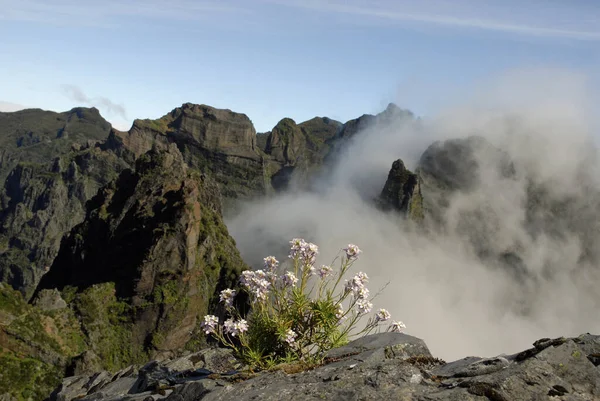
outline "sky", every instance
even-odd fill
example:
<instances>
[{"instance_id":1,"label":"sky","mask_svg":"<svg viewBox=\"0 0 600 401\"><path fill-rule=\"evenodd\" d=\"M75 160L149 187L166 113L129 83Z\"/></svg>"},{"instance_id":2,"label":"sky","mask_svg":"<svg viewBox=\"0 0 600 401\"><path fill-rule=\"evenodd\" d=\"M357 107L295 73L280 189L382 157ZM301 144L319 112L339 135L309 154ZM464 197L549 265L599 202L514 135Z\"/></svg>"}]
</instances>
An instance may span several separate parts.
<instances>
[{"instance_id":1,"label":"sky","mask_svg":"<svg viewBox=\"0 0 600 401\"><path fill-rule=\"evenodd\" d=\"M62 112L76 106L94 106L118 129L128 129L135 118L157 118L188 101L248 114L259 133L270 130L281 118L290 117L299 122L318 116L327 116L342 121L383 110L390 101L425 117L466 98L479 84L507 71L542 66L572 70L586 77L586 85L594 95L600 90L600 2L593 0L357 0L100 0L0 0L0 111L13 111L27 106Z\"/></svg>"}]
</instances>

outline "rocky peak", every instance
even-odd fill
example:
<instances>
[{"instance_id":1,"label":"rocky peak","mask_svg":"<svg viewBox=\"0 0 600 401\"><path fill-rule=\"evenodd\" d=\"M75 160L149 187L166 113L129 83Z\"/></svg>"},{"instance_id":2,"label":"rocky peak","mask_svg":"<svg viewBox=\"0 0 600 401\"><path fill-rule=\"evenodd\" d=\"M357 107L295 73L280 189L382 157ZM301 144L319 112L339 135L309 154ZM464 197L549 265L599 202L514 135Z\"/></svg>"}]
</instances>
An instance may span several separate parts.
<instances>
[{"instance_id":1,"label":"rocky peak","mask_svg":"<svg viewBox=\"0 0 600 401\"><path fill-rule=\"evenodd\" d=\"M394 161L383 189L378 200L378 205L384 210L395 210L406 216L410 217L415 220L420 220L423 218L422 205L422 199L417 175L408 170L401 159Z\"/></svg>"},{"instance_id":2,"label":"rocky peak","mask_svg":"<svg viewBox=\"0 0 600 401\"><path fill-rule=\"evenodd\" d=\"M341 139L348 139L360 132L378 125L382 128L405 121L414 119L414 114L408 110L402 109L393 103L389 103L386 109L377 115L365 114L355 119L350 120L344 124L337 136Z\"/></svg>"},{"instance_id":3,"label":"rocky peak","mask_svg":"<svg viewBox=\"0 0 600 401\"><path fill-rule=\"evenodd\" d=\"M303 156L303 152L306 147L306 137L295 121L289 118L284 118L273 128L267 139L265 152L273 157L277 161L286 165L291 166L295 165L299 158Z\"/></svg>"},{"instance_id":4,"label":"rocky peak","mask_svg":"<svg viewBox=\"0 0 600 401\"><path fill-rule=\"evenodd\" d=\"M153 148L164 149L171 143L175 144L182 154L186 163L193 168L211 175L218 183L225 199L233 199L263 195L269 192L270 188L269 182L266 178L269 162L264 160L264 155L256 145L256 132L250 120L245 114L237 113L224 109L219 109L208 106L186 103L157 120L135 120L132 127L128 132L112 131L107 141L107 147L126 158L138 157Z\"/></svg>"},{"instance_id":5,"label":"rocky peak","mask_svg":"<svg viewBox=\"0 0 600 401\"><path fill-rule=\"evenodd\" d=\"M256 143L256 132L250 119L244 114L233 112L227 109L217 109L209 106L186 103L181 108L175 109L169 114L172 119L171 127L176 134L174 142L187 141L193 141L201 148L222 153L233 154L240 156L256 157L255 149Z\"/></svg>"}]
</instances>

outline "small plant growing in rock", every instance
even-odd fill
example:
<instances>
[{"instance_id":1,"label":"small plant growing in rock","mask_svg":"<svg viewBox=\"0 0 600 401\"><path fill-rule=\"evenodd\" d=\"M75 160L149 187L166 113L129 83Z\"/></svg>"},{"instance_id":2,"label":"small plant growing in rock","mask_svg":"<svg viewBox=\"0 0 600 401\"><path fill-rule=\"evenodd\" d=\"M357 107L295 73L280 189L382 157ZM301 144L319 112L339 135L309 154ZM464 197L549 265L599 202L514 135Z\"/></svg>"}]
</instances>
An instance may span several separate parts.
<instances>
[{"instance_id":1,"label":"small plant growing in rock","mask_svg":"<svg viewBox=\"0 0 600 401\"><path fill-rule=\"evenodd\" d=\"M284 362L300 361L309 364L320 363L328 350L344 345L352 338L368 334L392 318L386 309L380 309L370 316L363 328L358 329L358 322L369 315L373 309L372 298L366 285L369 279L365 273L359 272L349 280L341 281L362 252L356 245L350 244L343 250L340 260L340 268L336 270L330 265L315 266L318 247L301 239L296 238L290 241L290 257L293 268L278 275L279 261L273 256L264 257L264 270L244 271L240 278L241 287L249 296L252 308L245 321L232 304L237 291L230 289L222 290L220 300L225 306L229 316L222 324L216 316L206 315L202 324L205 334L214 336L223 344L232 348L253 367L264 368ZM387 327L387 331L402 331L405 327L402 322L394 321Z\"/></svg>"}]
</instances>

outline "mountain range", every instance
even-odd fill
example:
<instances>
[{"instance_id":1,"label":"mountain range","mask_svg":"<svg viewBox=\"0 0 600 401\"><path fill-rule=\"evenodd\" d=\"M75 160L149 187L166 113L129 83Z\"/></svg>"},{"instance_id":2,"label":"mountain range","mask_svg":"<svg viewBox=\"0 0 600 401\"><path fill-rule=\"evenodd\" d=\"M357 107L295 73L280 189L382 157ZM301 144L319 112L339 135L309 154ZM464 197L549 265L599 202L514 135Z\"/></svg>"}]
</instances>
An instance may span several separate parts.
<instances>
[{"instance_id":1,"label":"mountain range","mask_svg":"<svg viewBox=\"0 0 600 401\"><path fill-rule=\"evenodd\" d=\"M95 108L75 108L63 114L35 109L0 114L0 298L0 399L45 399L65 376L82 375L104 370L112 372L153 359L165 360L206 347L206 339L199 327L200 317L210 312L219 315L218 293L224 288L235 287L240 273L256 263L243 256L225 221L236 217L247 203L260 202L288 193L316 190L352 146L360 146L360 138L373 133L373 127L386 128L422 124L411 112L392 104L378 115L367 115L342 123L322 116L300 123L284 117L270 132L257 133L247 115L204 105L186 103L156 120L135 120L129 132L115 130ZM598 274L600 193L588 166L596 164L595 154L587 155L573 175L582 191L573 192L543 178L521 160L479 135L432 142L421 154L412 172L400 158L385 161L389 167L387 177L378 177L384 184L365 202L425 237L442 233L460 237L480 261L515 278L523 292L533 291L543 277L563 274L552 260L540 267L540 275L532 274L530 243L548 238L557 242L575 240L580 250L571 275ZM504 238L501 234L503 211L480 196L488 183L524 183L520 224L527 235ZM496 198L508 194L503 187L495 187ZM465 201L457 213L457 198ZM528 305L524 302L520 313L527 314Z\"/></svg>"}]
</instances>

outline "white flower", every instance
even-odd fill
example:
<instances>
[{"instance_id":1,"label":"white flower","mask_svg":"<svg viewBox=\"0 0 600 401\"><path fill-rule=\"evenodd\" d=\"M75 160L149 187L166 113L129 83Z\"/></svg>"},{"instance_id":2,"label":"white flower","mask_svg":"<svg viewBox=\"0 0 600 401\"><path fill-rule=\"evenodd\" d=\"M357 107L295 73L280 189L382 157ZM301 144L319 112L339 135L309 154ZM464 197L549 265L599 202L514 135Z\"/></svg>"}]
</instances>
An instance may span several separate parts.
<instances>
[{"instance_id":1,"label":"white flower","mask_svg":"<svg viewBox=\"0 0 600 401\"><path fill-rule=\"evenodd\" d=\"M300 258L304 265L309 267L312 273L314 270L313 266L316 260L316 256L318 253L318 246L312 243L306 243L300 254Z\"/></svg>"},{"instance_id":2,"label":"white flower","mask_svg":"<svg viewBox=\"0 0 600 401\"><path fill-rule=\"evenodd\" d=\"M270 273L266 273L262 270L252 271L247 270L243 271L240 277L240 282L245 289L249 294L254 296L255 299L260 300L264 300L269 291L271 275Z\"/></svg>"},{"instance_id":3,"label":"white flower","mask_svg":"<svg viewBox=\"0 0 600 401\"><path fill-rule=\"evenodd\" d=\"M401 333L403 329L407 328L406 327L406 325L401 321L392 321L390 328L392 332L396 332Z\"/></svg>"},{"instance_id":4,"label":"white flower","mask_svg":"<svg viewBox=\"0 0 600 401\"><path fill-rule=\"evenodd\" d=\"M341 318L346 318L346 316L344 316L344 310L342 304L338 304L338 309L337 307L336 315L335 315L338 320L343 319Z\"/></svg>"},{"instance_id":5,"label":"white flower","mask_svg":"<svg viewBox=\"0 0 600 401\"><path fill-rule=\"evenodd\" d=\"M294 238L290 241L289 242L291 246L291 250L301 250L306 244L305 240L300 238Z\"/></svg>"},{"instance_id":6,"label":"white flower","mask_svg":"<svg viewBox=\"0 0 600 401\"><path fill-rule=\"evenodd\" d=\"M299 279L294 275L295 274L289 271L282 276L282 279L284 286L290 286L294 287Z\"/></svg>"},{"instance_id":7,"label":"white flower","mask_svg":"<svg viewBox=\"0 0 600 401\"><path fill-rule=\"evenodd\" d=\"M359 254L362 252L356 245L352 244L348 244L348 245L344 250L348 259L351 260L357 259Z\"/></svg>"},{"instance_id":8,"label":"white flower","mask_svg":"<svg viewBox=\"0 0 600 401\"><path fill-rule=\"evenodd\" d=\"M346 281L345 288L347 292L351 291L356 299L364 299L368 298L369 290L363 285L368 281L368 277L364 272L360 272L354 276L350 281Z\"/></svg>"},{"instance_id":9,"label":"white flower","mask_svg":"<svg viewBox=\"0 0 600 401\"><path fill-rule=\"evenodd\" d=\"M227 308L228 307L229 308L233 306L233 301L236 294L236 291L232 289L226 289L220 292L220 302L224 302Z\"/></svg>"},{"instance_id":10,"label":"white flower","mask_svg":"<svg viewBox=\"0 0 600 401\"><path fill-rule=\"evenodd\" d=\"M233 319L231 318L229 319L227 319L224 323L224 328L226 333L231 333L235 331L235 327L234 326L235 324Z\"/></svg>"},{"instance_id":11,"label":"white flower","mask_svg":"<svg viewBox=\"0 0 600 401\"><path fill-rule=\"evenodd\" d=\"M217 324L218 324L218 319L216 316L212 315L207 315L204 317L204 321L200 324L203 330L207 335L215 332Z\"/></svg>"},{"instance_id":12,"label":"white flower","mask_svg":"<svg viewBox=\"0 0 600 401\"><path fill-rule=\"evenodd\" d=\"M333 270L330 266L322 265L319 269L317 273L320 278L323 279L331 274Z\"/></svg>"},{"instance_id":13,"label":"white flower","mask_svg":"<svg viewBox=\"0 0 600 401\"><path fill-rule=\"evenodd\" d=\"M379 310L376 315L376 319L379 321L386 321L390 319L391 318L391 314L385 309L379 309Z\"/></svg>"},{"instance_id":14,"label":"white flower","mask_svg":"<svg viewBox=\"0 0 600 401\"><path fill-rule=\"evenodd\" d=\"M359 299L356 303L356 305L358 309L358 313L360 314L364 314L368 313L372 310L373 304L367 300L365 299Z\"/></svg>"},{"instance_id":15,"label":"white flower","mask_svg":"<svg viewBox=\"0 0 600 401\"><path fill-rule=\"evenodd\" d=\"M254 273L255 277L260 280L265 280L268 276L268 275L265 271L261 270L256 270Z\"/></svg>"},{"instance_id":16,"label":"white flower","mask_svg":"<svg viewBox=\"0 0 600 401\"><path fill-rule=\"evenodd\" d=\"M293 259L297 258L301 261L303 265L309 267L312 273L315 268L311 268L315 261L318 253L318 246L312 243L308 243L303 239L297 238L293 238L289 243L291 244L289 258Z\"/></svg>"},{"instance_id":17,"label":"white flower","mask_svg":"<svg viewBox=\"0 0 600 401\"><path fill-rule=\"evenodd\" d=\"M297 337L297 335L293 330L289 329L288 329L286 333L285 341L291 346L295 344L295 341Z\"/></svg>"},{"instance_id":18,"label":"white flower","mask_svg":"<svg viewBox=\"0 0 600 401\"><path fill-rule=\"evenodd\" d=\"M293 259L300 255L304 250L306 248L307 244L304 239L298 238L293 238L289 243L291 244L289 258Z\"/></svg>"},{"instance_id":19,"label":"white flower","mask_svg":"<svg viewBox=\"0 0 600 401\"><path fill-rule=\"evenodd\" d=\"M248 329L248 324L246 320L244 319L240 319L240 320L236 322L236 327L239 333L243 333L247 331Z\"/></svg>"},{"instance_id":20,"label":"white flower","mask_svg":"<svg viewBox=\"0 0 600 401\"><path fill-rule=\"evenodd\" d=\"M360 272L355 275L354 279L359 282L365 284L363 283L367 283L369 279L366 273L362 272Z\"/></svg>"},{"instance_id":21,"label":"white flower","mask_svg":"<svg viewBox=\"0 0 600 401\"><path fill-rule=\"evenodd\" d=\"M364 287L359 288L357 292L355 293L355 297L358 299L367 299L369 295L369 289L363 286Z\"/></svg>"},{"instance_id":22,"label":"white flower","mask_svg":"<svg viewBox=\"0 0 600 401\"><path fill-rule=\"evenodd\" d=\"M268 256L263 259L264 261L264 266L267 271L273 271L278 267L279 263L279 261L273 256Z\"/></svg>"},{"instance_id":23,"label":"white flower","mask_svg":"<svg viewBox=\"0 0 600 401\"><path fill-rule=\"evenodd\" d=\"M235 337L235 336L245 332L248 330L248 325L246 321L247 320L241 319L237 322L230 318L230 319L226 320L224 324L224 328L226 333L231 335L231 336Z\"/></svg>"}]
</instances>

